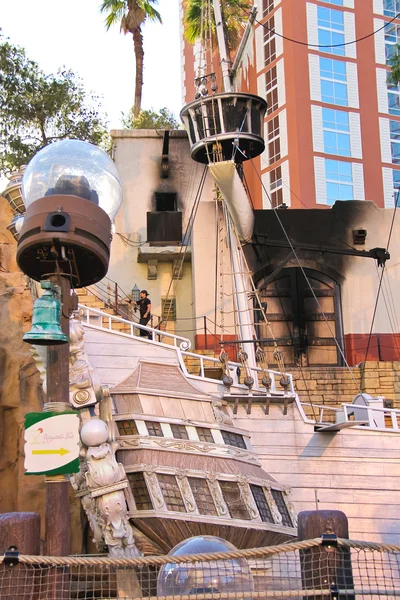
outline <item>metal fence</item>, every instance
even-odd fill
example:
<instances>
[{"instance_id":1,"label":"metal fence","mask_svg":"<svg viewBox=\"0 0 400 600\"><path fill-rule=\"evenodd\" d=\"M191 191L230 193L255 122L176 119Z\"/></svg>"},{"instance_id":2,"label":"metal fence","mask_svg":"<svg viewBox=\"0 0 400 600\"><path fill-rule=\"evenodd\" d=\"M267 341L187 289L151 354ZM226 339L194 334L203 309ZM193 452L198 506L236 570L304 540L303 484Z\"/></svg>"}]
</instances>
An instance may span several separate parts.
<instances>
[{"instance_id":1,"label":"metal fence","mask_svg":"<svg viewBox=\"0 0 400 600\"><path fill-rule=\"evenodd\" d=\"M0 599L5 600L49 600L96 599L107 600L123 598L127 600L139 599L156 600L256 600L264 598L283 600L297 598L305 600L330 598L339 600L385 598L396 598L400 596L400 546L393 546L345 540L327 541L317 539L243 551L179 556L160 556L130 559L112 559L104 557L80 557L0 556Z\"/></svg>"}]
</instances>

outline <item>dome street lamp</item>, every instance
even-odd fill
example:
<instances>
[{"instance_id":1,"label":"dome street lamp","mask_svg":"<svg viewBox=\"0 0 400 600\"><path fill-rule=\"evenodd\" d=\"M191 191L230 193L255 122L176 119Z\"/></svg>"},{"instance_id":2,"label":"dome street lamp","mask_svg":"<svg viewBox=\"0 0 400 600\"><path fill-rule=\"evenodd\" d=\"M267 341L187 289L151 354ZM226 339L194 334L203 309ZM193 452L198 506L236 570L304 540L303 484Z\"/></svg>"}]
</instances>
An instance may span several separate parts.
<instances>
[{"instance_id":1,"label":"dome street lamp","mask_svg":"<svg viewBox=\"0 0 400 600\"><path fill-rule=\"evenodd\" d=\"M167 563L161 567L157 581L157 596L180 596L205 594L235 594L238 599L241 593L254 591L253 577L248 563L245 558L231 558L233 559L201 561L178 563ZM196 536L182 541L169 552L169 556L181 556L195 554L238 551L236 547L226 540L213 536Z\"/></svg>"},{"instance_id":2,"label":"dome street lamp","mask_svg":"<svg viewBox=\"0 0 400 600\"><path fill-rule=\"evenodd\" d=\"M111 222L118 210L122 199L122 189L117 170L112 160L104 151L89 143L75 140L66 140L44 147L28 164L23 178L22 189L26 210L24 221L19 237L17 255L17 262L22 271L37 281L57 273L70 277L73 287L84 287L100 281L107 273L110 253L111 233Z\"/></svg>"},{"instance_id":3,"label":"dome street lamp","mask_svg":"<svg viewBox=\"0 0 400 600\"><path fill-rule=\"evenodd\" d=\"M110 252L112 220L118 211L122 197L122 189L116 168L112 160L104 151L89 143L75 140L64 140L47 146L35 155L26 168L22 183L22 192L26 210L17 245L17 264L23 272L36 281L40 281L47 294L35 303L32 331L24 336L24 340L36 344L47 345L46 401L42 411L57 413L72 410L69 401L69 318L74 307L70 287L83 287L97 282L107 274ZM64 475L52 476L51 471L46 477L46 505L45 517L46 533L44 551L47 556L59 556L68 555L70 551L69 478ZM61 295L61 332L57 326L58 295Z\"/></svg>"}]
</instances>

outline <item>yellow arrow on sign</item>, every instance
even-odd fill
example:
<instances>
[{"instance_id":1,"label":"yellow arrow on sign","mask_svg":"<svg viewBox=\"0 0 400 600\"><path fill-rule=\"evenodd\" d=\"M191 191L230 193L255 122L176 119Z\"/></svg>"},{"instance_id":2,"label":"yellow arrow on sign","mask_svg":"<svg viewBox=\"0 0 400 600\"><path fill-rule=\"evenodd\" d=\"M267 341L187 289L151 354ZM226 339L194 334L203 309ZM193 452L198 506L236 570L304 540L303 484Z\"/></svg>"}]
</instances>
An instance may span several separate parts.
<instances>
[{"instance_id":1,"label":"yellow arrow on sign","mask_svg":"<svg viewBox=\"0 0 400 600\"><path fill-rule=\"evenodd\" d=\"M62 456L70 452L69 450L62 448L58 449L52 450L51 449L47 450L32 450L32 454L35 455L44 455L57 454L61 456Z\"/></svg>"}]
</instances>

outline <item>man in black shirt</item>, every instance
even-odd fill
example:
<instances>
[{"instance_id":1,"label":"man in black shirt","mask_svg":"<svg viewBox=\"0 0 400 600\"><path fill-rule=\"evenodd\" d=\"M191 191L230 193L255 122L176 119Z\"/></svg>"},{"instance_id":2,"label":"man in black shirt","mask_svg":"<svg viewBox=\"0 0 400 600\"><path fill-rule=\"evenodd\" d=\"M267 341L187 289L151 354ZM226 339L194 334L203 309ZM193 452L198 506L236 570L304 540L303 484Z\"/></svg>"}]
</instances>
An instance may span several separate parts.
<instances>
[{"instance_id":1,"label":"man in black shirt","mask_svg":"<svg viewBox=\"0 0 400 600\"><path fill-rule=\"evenodd\" d=\"M151 301L148 297L148 293L145 289L140 292L140 300L135 303L139 307L140 313L140 319L139 323L142 325L146 325L149 323L151 316ZM140 329L140 336L145 337L152 339L152 333L145 330Z\"/></svg>"}]
</instances>

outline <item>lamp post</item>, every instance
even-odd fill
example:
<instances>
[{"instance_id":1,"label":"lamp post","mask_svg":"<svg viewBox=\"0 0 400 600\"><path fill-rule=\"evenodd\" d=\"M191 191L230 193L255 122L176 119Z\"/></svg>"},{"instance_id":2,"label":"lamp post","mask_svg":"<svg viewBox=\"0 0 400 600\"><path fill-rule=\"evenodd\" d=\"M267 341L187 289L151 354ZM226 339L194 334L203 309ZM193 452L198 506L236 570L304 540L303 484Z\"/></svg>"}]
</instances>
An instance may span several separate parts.
<instances>
[{"instance_id":1,"label":"lamp post","mask_svg":"<svg viewBox=\"0 0 400 600\"><path fill-rule=\"evenodd\" d=\"M111 158L104 152L91 144L75 140L66 140L46 146L28 164L22 182L22 191L26 209L24 221L18 239L17 262L22 271L31 278L42 283L45 293L35 304L32 330L24 336L24 340L35 344L47 346L47 396L43 411L58 413L71 409L69 402L69 320L74 304L71 288L82 287L96 283L105 276L109 263L111 236L111 222L119 208L122 197L122 190L117 170ZM67 555L70 550L70 526L68 493L69 475L46 475L46 524L45 555ZM61 311L61 320L57 323L57 311Z\"/></svg>"}]
</instances>

